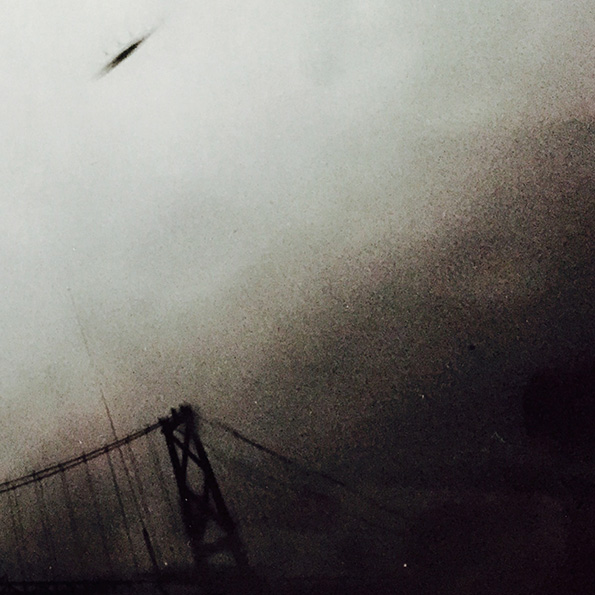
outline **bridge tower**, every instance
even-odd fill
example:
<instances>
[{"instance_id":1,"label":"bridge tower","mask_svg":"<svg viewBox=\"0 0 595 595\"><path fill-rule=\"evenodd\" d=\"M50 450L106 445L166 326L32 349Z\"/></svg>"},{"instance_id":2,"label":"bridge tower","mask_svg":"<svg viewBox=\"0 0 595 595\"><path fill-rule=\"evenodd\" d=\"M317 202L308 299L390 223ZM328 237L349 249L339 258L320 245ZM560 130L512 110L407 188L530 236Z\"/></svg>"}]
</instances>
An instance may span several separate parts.
<instances>
[{"instance_id":1,"label":"bridge tower","mask_svg":"<svg viewBox=\"0 0 595 595\"><path fill-rule=\"evenodd\" d=\"M183 405L176 409L172 409L169 417L160 419L161 429L164 435L177 486L182 518L194 560L197 579L206 592L245 593L266 593L265 586L250 568L247 556L240 538L237 527L226 505L206 452L198 433L196 417L190 405ZM226 565L212 563L214 559L227 561Z\"/></svg>"}]
</instances>

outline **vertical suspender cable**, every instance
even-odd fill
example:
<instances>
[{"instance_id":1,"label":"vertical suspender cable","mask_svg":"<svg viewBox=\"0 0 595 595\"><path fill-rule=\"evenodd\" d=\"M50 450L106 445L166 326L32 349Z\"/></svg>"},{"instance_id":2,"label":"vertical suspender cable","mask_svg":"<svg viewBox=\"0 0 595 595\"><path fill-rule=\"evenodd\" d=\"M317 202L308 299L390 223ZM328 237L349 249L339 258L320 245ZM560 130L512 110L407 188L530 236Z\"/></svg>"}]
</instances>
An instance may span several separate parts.
<instances>
[{"instance_id":1,"label":"vertical suspender cable","mask_svg":"<svg viewBox=\"0 0 595 595\"><path fill-rule=\"evenodd\" d=\"M104 393L103 387L93 358L91 352L87 338L83 328L75 301L70 288L67 289L72 303L75 316L85 349L88 356L90 366L98 386L98 388L114 440L118 441L118 437L112 415ZM147 549L150 558L156 575L158 576L160 571L148 530L137 498L134 489L130 472L126 463L122 449L119 445L118 450L121 462L124 469L131 492Z\"/></svg>"},{"instance_id":2,"label":"vertical suspender cable","mask_svg":"<svg viewBox=\"0 0 595 595\"><path fill-rule=\"evenodd\" d=\"M151 512L148 505L142 481L138 473L139 466L138 461L134 453L131 443L127 444L128 449L132 462L134 470L134 474L136 479L136 483L138 488L139 496L140 503L145 515L147 525L151 516ZM157 545L156 543L151 545L154 549L154 554Z\"/></svg>"},{"instance_id":3,"label":"vertical suspender cable","mask_svg":"<svg viewBox=\"0 0 595 595\"><path fill-rule=\"evenodd\" d=\"M84 549L83 545L76 521L72 499L65 473L66 473L60 464L60 471L59 473L65 502L68 514L70 529L76 548L77 555L76 556L76 564L79 572L83 571L80 557Z\"/></svg>"},{"instance_id":4,"label":"vertical suspender cable","mask_svg":"<svg viewBox=\"0 0 595 595\"><path fill-rule=\"evenodd\" d=\"M106 453L112 479L124 525L125 530L136 574L139 574L139 565L132 539L129 524L117 478L109 450Z\"/></svg>"},{"instance_id":5,"label":"vertical suspender cable","mask_svg":"<svg viewBox=\"0 0 595 595\"><path fill-rule=\"evenodd\" d=\"M145 438L148 444L149 450L156 472L164 499L168 506L173 529L175 525L175 520L177 517L175 509L171 499L171 495L167 489L166 482L162 467L157 450L150 434L146 434Z\"/></svg>"},{"instance_id":6,"label":"vertical suspender cable","mask_svg":"<svg viewBox=\"0 0 595 595\"><path fill-rule=\"evenodd\" d=\"M94 507L100 533L101 541L110 575L113 575L113 566L104 525L102 520L96 493L94 486L87 459L85 454L83 454L83 460L87 481L93 502Z\"/></svg>"},{"instance_id":7,"label":"vertical suspender cable","mask_svg":"<svg viewBox=\"0 0 595 595\"><path fill-rule=\"evenodd\" d=\"M47 550L49 557L48 563L49 574L51 578L55 578L56 572L56 558L54 545L50 530L48 526L47 517L47 513L42 482L34 477L34 488L37 504L41 512L41 523Z\"/></svg>"},{"instance_id":8,"label":"vertical suspender cable","mask_svg":"<svg viewBox=\"0 0 595 595\"><path fill-rule=\"evenodd\" d=\"M51 524L49 520L48 512L46 504L44 488L43 482L39 480L39 491L41 498L41 502L43 510L43 515L45 519L48 519L47 525L48 545L49 543L50 552L49 550L52 565L53 575L55 575L58 566L57 562L56 549L53 537Z\"/></svg>"},{"instance_id":9,"label":"vertical suspender cable","mask_svg":"<svg viewBox=\"0 0 595 595\"><path fill-rule=\"evenodd\" d=\"M153 549L152 544L141 509L132 480L130 470L129 470L124 457L122 449L118 447L118 452L126 475L127 481L139 522L141 526L142 533L149 557L155 573L158 576L160 572L159 566Z\"/></svg>"},{"instance_id":10,"label":"vertical suspender cable","mask_svg":"<svg viewBox=\"0 0 595 595\"><path fill-rule=\"evenodd\" d=\"M15 491L14 497L15 513L16 520L24 543L24 538L25 534L21 514L18 498ZM30 573L29 561L25 551L25 556L23 561L27 578L31 578Z\"/></svg>"},{"instance_id":11,"label":"vertical suspender cable","mask_svg":"<svg viewBox=\"0 0 595 595\"><path fill-rule=\"evenodd\" d=\"M26 577L21 547L23 540L23 534L22 525L17 525L17 522L15 512L13 505L13 496L16 500L16 495L9 491L7 494L8 505L10 510L12 529L13 527L14 547L17 558L17 564L21 580L26 580Z\"/></svg>"}]
</instances>

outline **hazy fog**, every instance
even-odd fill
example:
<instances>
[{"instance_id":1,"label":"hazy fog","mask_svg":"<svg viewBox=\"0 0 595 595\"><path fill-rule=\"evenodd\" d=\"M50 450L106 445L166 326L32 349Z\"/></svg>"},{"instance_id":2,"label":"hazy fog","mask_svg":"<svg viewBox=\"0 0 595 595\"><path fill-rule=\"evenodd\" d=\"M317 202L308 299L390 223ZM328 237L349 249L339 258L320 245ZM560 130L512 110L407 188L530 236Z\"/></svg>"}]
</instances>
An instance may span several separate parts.
<instances>
[{"instance_id":1,"label":"hazy fog","mask_svg":"<svg viewBox=\"0 0 595 595\"><path fill-rule=\"evenodd\" d=\"M2 398L0 468L4 477L110 437L98 394L101 384L123 434L186 399L283 451L349 475L367 467L371 481L385 482L403 465L424 464L424 453L442 452L449 463L468 452L501 448L493 433L519 441L514 389L540 364L587 349L593 342L592 279L593 48L594 16L590 2L442 1L216 2L2 1L0 67L2 73L0 246L2 267L0 394ZM155 29L137 52L102 79L96 74L125 45ZM91 360L85 349L81 330L89 341ZM384 462L367 465L377 453Z\"/></svg>"}]
</instances>

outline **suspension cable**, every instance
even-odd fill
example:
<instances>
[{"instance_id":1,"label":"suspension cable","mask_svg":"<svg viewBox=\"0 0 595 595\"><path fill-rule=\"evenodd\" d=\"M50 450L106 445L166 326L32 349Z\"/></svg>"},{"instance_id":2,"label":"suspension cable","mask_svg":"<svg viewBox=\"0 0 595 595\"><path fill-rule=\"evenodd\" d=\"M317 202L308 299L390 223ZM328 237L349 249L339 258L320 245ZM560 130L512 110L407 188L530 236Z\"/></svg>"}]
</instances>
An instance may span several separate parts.
<instances>
[{"instance_id":1,"label":"suspension cable","mask_svg":"<svg viewBox=\"0 0 595 595\"><path fill-rule=\"evenodd\" d=\"M108 444L67 460L57 463L38 471L32 472L28 474L12 480L8 480L0 483L0 494L14 490L52 476L72 468L83 464L85 458L87 462L104 455L109 451L116 450L121 446L136 440L148 433L155 431L161 427L161 422L157 422L141 429L123 438L114 441Z\"/></svg>"},{"instance_id":2,"label":"suspension cable","mask_svg":"<svg viewBox=\"0 0 595 595\"><path fill-rule=\"evenodd\" d=\"M379 510L398 518L404 518L404 514L383 504L351 487L343 481L323 472L309 468L304 464L278 452L246 436L227 424L218 420L213 420L197 414L198 419L211 426L220 429L229 434L239 441L243 442L262 452L263 452L279 460L289 467L294 468L305 474L317 476L339 487L345 491L365 501Z\"/></svg>"},{"instance_id":3,"label":"suspension cable","mask_svg":"<svg viewBox=\"0 0 595 595\"><path fill-rule=\"evenodd\" d=\"M253 475L256 474L267 481L282 487L283 489L288 490L298 496L302 496L302 488L286 480L281 479L251 464L249 468L242 464L242 471L246 481L256 488L260 487L262 484L254 479ZM349 517L358 521L387 535L395 535L395 528L389 524L381 525L362 516L354 514L342 507L339 514ZM209 444L209 449L214 453L216 458L224 459L232 463L237 462L223 449ZM323 495L324 493L317 490L312 490L312 494Z\"/></svg>"}]
</instances>

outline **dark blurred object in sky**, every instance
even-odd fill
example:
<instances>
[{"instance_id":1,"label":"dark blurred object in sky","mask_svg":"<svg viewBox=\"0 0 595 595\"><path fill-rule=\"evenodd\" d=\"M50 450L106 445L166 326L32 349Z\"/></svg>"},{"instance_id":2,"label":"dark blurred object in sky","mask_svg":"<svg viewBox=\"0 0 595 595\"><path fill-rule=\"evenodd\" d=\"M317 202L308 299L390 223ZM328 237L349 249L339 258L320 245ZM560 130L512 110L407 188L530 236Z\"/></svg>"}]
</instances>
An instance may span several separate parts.
<instances>
[{"instance_id":1,"label":"dark blurred object in sky","mask_svg":"<svg viewBox=\"0 0 595 595\"><path fill-rule=\"evenodd\" d=\"M108 63L100 72L98 76L101 77L109 73L139 48L141 44L145 42L151 34L151 32L129 45Z\"/></svg>"}]
</instances>

